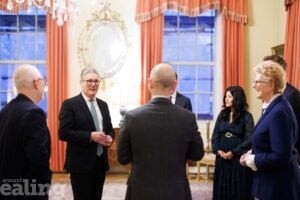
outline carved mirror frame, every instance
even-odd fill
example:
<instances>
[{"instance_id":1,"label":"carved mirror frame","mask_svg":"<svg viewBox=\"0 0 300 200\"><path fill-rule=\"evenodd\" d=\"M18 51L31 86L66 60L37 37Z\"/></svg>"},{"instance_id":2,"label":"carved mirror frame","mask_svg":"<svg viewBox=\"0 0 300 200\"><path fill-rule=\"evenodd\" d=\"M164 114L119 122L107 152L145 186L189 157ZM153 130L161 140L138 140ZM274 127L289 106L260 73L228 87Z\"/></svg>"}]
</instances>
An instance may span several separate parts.
<instances>
[{"instance_id":1,"label":"carved mirror frame","mask_svg":"<svg viewBox=\"0 0 300 200\"><path fill-rule=\"evenodd\" d=\"M100 74L101 78L107 78L111 77L119 71L122 67L126 59L129 49L129 44L127 36L127 30L125 26L124 21L120 18L120 14L110 9L110 4L106 1L102 9L93 13L92 14L92 18L88 20L85 26L82 30L79 37L78 48L78 55L81 67L86 67L90 66L96 68Z\"/></svg>"}]
</instances>

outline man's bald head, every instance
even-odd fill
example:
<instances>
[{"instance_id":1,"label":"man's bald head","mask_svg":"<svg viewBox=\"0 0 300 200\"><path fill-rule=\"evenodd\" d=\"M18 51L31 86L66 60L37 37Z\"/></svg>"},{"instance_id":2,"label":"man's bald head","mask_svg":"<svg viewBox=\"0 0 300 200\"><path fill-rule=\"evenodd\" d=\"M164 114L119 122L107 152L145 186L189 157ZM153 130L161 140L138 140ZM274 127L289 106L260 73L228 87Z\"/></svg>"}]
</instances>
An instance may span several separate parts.
<instances>
[{"instance_id":1,"label":"man's bald head","mask_svg":"<svg viewBox=\"0 0 300 200\"><path fill-rule=\"evenodd\" d=\"M33 80L40 78L43 79L43 78L40 72L35 66L28 64L25 64L21 65L15 70L13 78L15 86L18 92L26 88L32 88L33 86Z\"/></svg>"},{"instance_id":2,"label":"man's bald head","mask_svg":"<svg viewBox=\"0 0 300 200\"><path fill-rule=\"evenodd\" d=\"M164 63L160 63L155 66L151 71L149 80L150 86L149 84L149 89L153 96L154 95L161 95L170 96L175 90L177 84L176 77L176 73L172 66L170 64Z\"/></svg>"},{"instance_id":3,"label":"man's bald head","mask_svg":"<svg viewBox=\"0 0 300 200\"><path fill-rule=\"evenodd\" d=\"M29 98L35 103L39 102L42 99L45 86L45 81L41 73L35 66L29 64L25 64L20 66L15 70L13 80L18 93L19 94L21 93Z\"/></svg>"}]
</instances>

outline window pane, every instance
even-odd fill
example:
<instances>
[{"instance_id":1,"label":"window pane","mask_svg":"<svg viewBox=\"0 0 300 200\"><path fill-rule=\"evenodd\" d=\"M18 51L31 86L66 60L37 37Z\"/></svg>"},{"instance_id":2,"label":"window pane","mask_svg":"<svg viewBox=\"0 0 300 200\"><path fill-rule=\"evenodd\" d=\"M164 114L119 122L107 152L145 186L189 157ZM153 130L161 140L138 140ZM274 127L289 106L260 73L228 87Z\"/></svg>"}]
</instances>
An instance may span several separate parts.
<instances>
[{"instance_id":1,"label":"window pane","mask_svg":"<svg viewBox=\"0 0 300 200\"><path fill-rule=\"evenodd\" d=\"M196 17L192 17L184 16L178 12L168 10L165 14L164 18L165 22L163 52L163 60L172 64L177 72L179 83L177 89L180 92L191 99L193 109L198 119L213 119L213 107L214 77L215 43L214 27L215 21L215 11L211 10Z\"/></svg>"},{"instance_id":2,"label":"window pane","mask_svg":"<svg viewBox=\"0 0 300 200\"><path fill-rule=\"evenodd\" d=\"M13 73L15 69L15 65L13 64L0 64L0 71L1 77L0 75L1 82L0 80L0 85L1 97L0 95L1 108L9 102L15 95L13 83L12 78Z\"/></svg>"},{"instance_id":3,"label":"window pane","mask_svg":"<svg viewBox=\"0 0 300 200\"><path fill-rule=\"evenodd\" d=\"M1 14L0 21L0 32L16 32L18 29L17 25L17 17L16 15L8 14L2 11L0 11L0 16Z\"/></svg>"},{"instance_id":4,"label":"window pane","mask_svg":"<svg viewBox=\"0 0 300 200\"><path fill-rule=\"evenodd\" d=\"M17 55L16 54L17 35L14 33L0 33L0 60L12 60L16 59Z\"/></svg>"},{"instance_id":5,"label":"window pane","mask_svg":"<svg viewBox=\"0 0 300 200\"><path fill-rule=\"evenodd\" d=\"M21 12L18 14L10 14L0 11L1 16L0 21L0 82L0 109L10 101L16 94L13 83L12 77L16 67L21 64L32 64L38 67L44 77L46 78L46 29L46 18L44 9L31 9L31 12L25 11ZM46 87L44 97L39 103L45 112L47 111L47 87Z\"/></svg>"},{"instance_id":6,"label":"window pane","mask_svg":"<svg viewBox=\"0 0 300 200\"><path fill-rule=\"evenodd\" d=\"M31 15L19 15L18 20L19 18L19 32L25 32L29 31L30 32L34 32L35 30L35 18L36 20L35 16Z\"/></svg>"}]
</instances>

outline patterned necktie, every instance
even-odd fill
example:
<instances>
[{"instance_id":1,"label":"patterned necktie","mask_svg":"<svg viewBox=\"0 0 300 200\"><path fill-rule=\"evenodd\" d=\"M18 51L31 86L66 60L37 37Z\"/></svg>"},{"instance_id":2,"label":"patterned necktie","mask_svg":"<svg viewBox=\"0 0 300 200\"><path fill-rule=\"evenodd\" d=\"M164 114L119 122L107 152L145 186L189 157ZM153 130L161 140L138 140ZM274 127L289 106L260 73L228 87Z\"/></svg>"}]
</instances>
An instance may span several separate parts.
<instances>
[{"instance_id":1,"label":"patterned necktie","mask_svg":"<svg viewBox=\"0 0 300 200\"><path fill-rule=\"evenodd\" d=\"M97 131L100 131L100 127L99 122L97 115L97 114L93 101L95 100L91 99L89 100L91 104L90 110L95 126ZM97 155L100 156L103 152L103 146L100 144L98 144L97 149Z\"/></svg>"}]
</instances>

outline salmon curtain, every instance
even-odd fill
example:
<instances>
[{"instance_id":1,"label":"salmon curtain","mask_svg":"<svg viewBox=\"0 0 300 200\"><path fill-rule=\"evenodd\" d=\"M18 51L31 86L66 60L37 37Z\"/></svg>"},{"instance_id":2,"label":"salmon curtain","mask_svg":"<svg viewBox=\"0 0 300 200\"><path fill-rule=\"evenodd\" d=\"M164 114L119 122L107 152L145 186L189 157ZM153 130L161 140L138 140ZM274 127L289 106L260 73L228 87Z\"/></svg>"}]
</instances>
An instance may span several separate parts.
<instances>
[{"instance_id":1,"label":"salmon curtain","mask_svg":"<svg viewBox=\"0 0 300 200\"><path fill-rule=\"evenodd\" d=\"M141 34L141 42L142 46L141 51L142 59L141 57L142 65L142 70L141 68L142 76L141 99L141 104L143 104L147 102L150 98L150 93L148 92L147 85L147 80L149 76L151 70L153 66L154 66L162 61L162 46L163 32L164 24L163 15L159 15L148 22L142 23L141 26L142 33Z\"/></svg>"},{"instance_id":2,"label":"salmon curtain","mask_svg":"<svg viewBox=\"0 0 300 200\"><path fill-rule=\"evenodd\" d=\"M196 16L210 9L215 9L224 15L223 26L224 35L223 50L227 54L223 54L223 69L224 67L223 87L230 85L237 84L243 86L244 82L244 26L247 22L247 0L178 0L137 0L136 15L136 21L141 24L141 64L142 68L141 99L141 104L146 103L150 98L147 88L147 82L150 72L154 65L162 62L162 55L163 33L164 26L163 17L163 12L168 9L174 9L189 16Z\"/></svg>"},{"instance_id":3,"label":"salmon curtain","mask_svg":"<svg viewBox=\"0 0 300 200\"><path fill-rule=\"evenodd\" d=\"M287 64L287 78L289 83L290 83L299 89L300 89L300 82L299 78L300 70L300 0L286 0L285 3L286 3L287 17L286 26L285 39L284 56L286 60Z\"/></svg>"},{"instance_id":4,"label":"salmon curtain","mask_svg":"<svg viewBox=\"0 0 300 200\"><path fill-rule=\"evenodd\" d=\"M247 22L247 1L235 0L222 0L222 12L224 16L222 24L223 28L223 45L222 49L223 59L223 91L225 91L227 87L234 85L238 85L244 88L245 84L245 37L245 25Z\"/></svg>"},{"instance_id":5,"label":"salmon curtain","mask_svg":"<svg viewBox=\"0 0 300 200\"><path fill-rule=\"evenodd\" d=\"M63 168L65 156L65 150L66 146L65 143L60 141L58 137L58 117L61 104L63 100L67 98L68 90L68 26L67 22L61 27L57 26L56 21L51 19L51 16L48 12L47 19L47 24L46 28L47 36L47 67L48 89L48 126L50 131L51 139L51 169L54 171L63 171Z\"/></svg>"}]
</instances>

